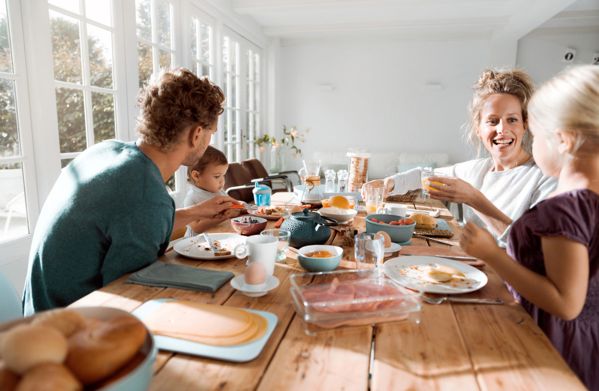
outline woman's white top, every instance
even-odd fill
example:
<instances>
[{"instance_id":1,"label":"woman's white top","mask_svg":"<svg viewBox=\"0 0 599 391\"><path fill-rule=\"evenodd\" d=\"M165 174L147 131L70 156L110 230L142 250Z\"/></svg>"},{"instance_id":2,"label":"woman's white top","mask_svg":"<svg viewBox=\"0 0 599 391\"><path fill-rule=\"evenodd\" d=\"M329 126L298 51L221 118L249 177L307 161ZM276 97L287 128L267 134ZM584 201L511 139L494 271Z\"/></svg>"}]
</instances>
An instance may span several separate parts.
<instances>
[{"instance_id":1,"label":"woman's white top","mask_svg":"<svg viewBox=\"0 0 599 391\"><path fill-rule=\"evenodd\" d=\"M494 166L492 158L483 158L468 161L445 167L434 169L435 174L439 174L459 178L467 182L480 191L500 210L512 220L516 220L527 210L540 201L544 199L555 189L557 182L556 178L548 177L544 175L532 159L522 165L503 171L492 171ZM421 188L420 167L392 176L395 182L394 193L402 194L410 190ZM471 207L464 205L464 216L467 221L472 221L485 228L483 221L479 218ZM497 238L500 245L504 246L509 232L509 228Z\"/></svg>"},{"instance_id":2,"label":"woman's white top","mask_svg":"<svg viewBox=\"0 0 599 391\"><path fill-rule=\"evenodd\" d=\"M196 186L190 183L189 189L184 199L183 206L185 207L192 206L199 203L203 202L212 198L219 195L226 195L225 191L222 191L215 193L207 191ZM191 228L187 226L185 237L195 236L195 234Z\"/></svg>"}]
</instances>

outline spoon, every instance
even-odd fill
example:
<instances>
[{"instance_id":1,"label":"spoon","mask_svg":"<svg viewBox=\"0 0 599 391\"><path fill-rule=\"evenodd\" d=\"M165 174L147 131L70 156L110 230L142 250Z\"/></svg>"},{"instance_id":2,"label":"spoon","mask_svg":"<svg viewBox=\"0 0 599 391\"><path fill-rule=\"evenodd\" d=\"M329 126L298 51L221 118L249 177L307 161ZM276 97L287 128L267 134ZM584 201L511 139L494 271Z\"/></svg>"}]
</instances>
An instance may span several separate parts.
<instances>
[{"instance_id":1,"label":"spoon","mask_svg":"<svg viewBox=\"0 0 599 391\"><path fill-rule=\"evenodd\" d=\"M430 304L440 304L446 301L460 303L488 304L493 304L497 305L504 304L503 300L499 298L492 299L478 298L451 297L449 296L437 296L433 297L431 296L423 295L422 297L424 301Z\"/></svg>"}]
</instances>

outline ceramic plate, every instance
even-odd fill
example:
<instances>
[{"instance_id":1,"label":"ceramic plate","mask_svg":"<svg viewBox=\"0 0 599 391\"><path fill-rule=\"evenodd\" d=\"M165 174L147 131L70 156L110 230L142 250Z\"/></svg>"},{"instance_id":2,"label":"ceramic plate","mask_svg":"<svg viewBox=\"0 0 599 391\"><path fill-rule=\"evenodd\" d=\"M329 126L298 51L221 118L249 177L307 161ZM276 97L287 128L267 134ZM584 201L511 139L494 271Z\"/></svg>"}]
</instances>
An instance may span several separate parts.
<instances>
[{"instance_id":1,"label":"ceramic plate","mask_svg":"<svg viewBox=\"0 0 599 391\"><path fill-rule=\"evenodd\" d=\"M258 297L263 296L272 290L279 286L279 279L275 276L269 276L265 283L261 286L257 288L253 285L246 284L243 273L242 275L237 276L230 281L232 287L239 291L245 295L251 297Z\"/></svg>"},{"instance_id":2,"label":"ceramic plate","mask_svg":"<svg viewBox=\"0 0 599 391\"><path fill-rule=\"evenodd\" d=\"M401 285L414 290L430 293L449 294L454 294L465 293L475 291L485 286L488 280L486 274L475 268L460 262L438 257L428 256L403 256L391 259L384 263L383 269L386 274ZM463 278L453 279L447 282L431 282L426 279L426 270L433 264L448 266L457 270L463 274Z\"/></svg>"},{"instance_id":3,"label":"ceramic plate","mask_svg":"<svg viewBox=\"0 0 599 391\"><path fill-rule=\"evenodd\" d=\"M385 253L387 254L395 252L400 251L402 247L400 244L395 243L391 243L391 245L389 248L385 248Z\"/></svg>"},{"instance_id":4,"label":"ceramic plate","mask_svg":"<svg viewBox=\"0 0 599 391\"><path fill-rule=\"evenodd\" d=\"M284 216L284 214L282 213L274 213L269 215L263 214L258 212L258 210L250 210L249 209L248 214L258 217L264 218L268 220L277 220Z\"/></svg>"},{"instance_id":5,"label":"ceramic plate","mask_svg":"<svg viewBox=\"0 0 599 391\"><path fill-rule=\"evenodd\" d=\"M176 338L155 335L154 339L159 349L222 360L237 362L245 362L250 361L259 356L265 345L275 329L278 319L276 315L268 312L249 309L243 309L246 311L255 313L263 317L267 320L267 329L265 335L259 339L245 344L230 346L220 346L208 345ZM133 314L142 320L158 309L163 302L173 300L171 299L154 299L146 302L132 312Z\"/></svg>"},{"instance_id":6,"label":"ceramic plate","mask_svg":"<svg viewBox=\"0 0 599 391\"><path fill-rule=\"evenodd\" d=\"M229 233L210 233L209 235L212 242L218 241L221 247L226 249L229 253L225 255L214 255L210 250L206 249L204 238L200 235L183 239L174 244L173 249L179 254L187 257L204 260L227 259L235 256L233 251L236 246L242 243L245 243L246 237L237 234Z\"/></svg>"}]
</instances>

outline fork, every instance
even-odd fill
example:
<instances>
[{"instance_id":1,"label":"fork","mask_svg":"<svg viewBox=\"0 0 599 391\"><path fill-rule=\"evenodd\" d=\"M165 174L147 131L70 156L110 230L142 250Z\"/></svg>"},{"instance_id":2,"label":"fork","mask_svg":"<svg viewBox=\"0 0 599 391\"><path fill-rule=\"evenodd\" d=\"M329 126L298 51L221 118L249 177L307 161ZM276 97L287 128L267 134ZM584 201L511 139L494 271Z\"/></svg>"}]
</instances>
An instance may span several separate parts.
<instances>
[{"instance_id":1,"label":"fork","mask_svg":"<svg viewBox=\"0 0 599 391\"><path fill-rule=\"evenodd\" d=\"M422 297L424 301L430 304L440 304L446 301L460 303L486 304L492 304L497 305L504 304L503 300L499 298L492 299L478 298L453 297L445 296L438 296L434 297L423 295Z\"/></svg>"}]
</instances>

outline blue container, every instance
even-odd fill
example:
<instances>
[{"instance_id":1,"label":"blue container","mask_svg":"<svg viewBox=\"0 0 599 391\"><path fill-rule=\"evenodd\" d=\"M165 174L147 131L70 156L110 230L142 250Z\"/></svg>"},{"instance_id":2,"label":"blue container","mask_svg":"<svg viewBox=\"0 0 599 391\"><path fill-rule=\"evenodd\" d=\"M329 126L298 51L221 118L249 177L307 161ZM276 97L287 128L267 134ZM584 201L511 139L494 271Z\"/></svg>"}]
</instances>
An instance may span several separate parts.
<instances>
[{"instance_id":1,"label":"blue container","mask_svg":"<svg viewBox=\"0 0 599 391\"><path fill-rule=\"evenodd\" d=\"M414 232L416 224L415 222L410 225L393 225L376 223L371 220L373 217L380 221L383 221L387 223L394 220L401 220L402 216L387 214L371 214L366 217L366 233L376 233L380 231L387 232L391 238L392 242L400 244L408 242L411 238Z\"/></svg>"},{"instance_id":2,"label":"blue container","mask_svg":"<svg viewBox=\"0 0 599 391\"><path fill-rule=\"evenodd\" d=\"M298 260L301 266L305 269L312 272L323 272L335 270L339 265L344 250L341 247L328 245L308 245L310 246L305 246L299 249ZM307 256L307 254L317 251L324 251L322 250L331 252L334 256L327 258L316 258Z\"/></svg>"},{"instance_id":3,"label":"blue container","mask_svg":"<svg viewBox=\"0 0 599 391\"><path fill-rule=\"evenodd\" d=\"M260 206L270 206L271 200L271 196L272 192L270 187L266 185L256 182L253 191L252 189L254 200L255 205Z\"/></svg>"}]
</instances>

